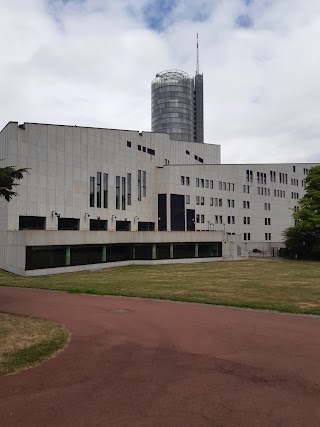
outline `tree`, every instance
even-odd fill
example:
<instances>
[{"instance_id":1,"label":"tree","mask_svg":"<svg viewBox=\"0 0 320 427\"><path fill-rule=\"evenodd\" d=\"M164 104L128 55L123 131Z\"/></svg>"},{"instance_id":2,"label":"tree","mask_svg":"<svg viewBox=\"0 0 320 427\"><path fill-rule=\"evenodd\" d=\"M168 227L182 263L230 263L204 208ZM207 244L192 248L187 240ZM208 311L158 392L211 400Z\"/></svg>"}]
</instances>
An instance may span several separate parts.
<instances>
[{"instance_id":1,"label":"tree","mask_svg":"<svg viewBox=\"0 0 320 427\"><path fill-rule=\"evenodd\" d=\"M295 257L307 259L320 259L320 166L314 166L310 171L306 179L306 192L303 198L298 201L298 209L292 214L295 221L295 225L286 229L284 232L287 256L291 257Z\"/></svg>"},{"instance_id":2,"label":"tree","mask_svg":"<svg viewBox=\"0 0 320 427\"><path fill-rule=\"evenodd\" d=\"M0 197L4 197L8 201L10 201L12 197L18 194L12 189L19 184L15 181L23 179L23 174L29 170L25 168L18 169L13 166L8 166L0 169Z\"/></svg>"}]
</instances>

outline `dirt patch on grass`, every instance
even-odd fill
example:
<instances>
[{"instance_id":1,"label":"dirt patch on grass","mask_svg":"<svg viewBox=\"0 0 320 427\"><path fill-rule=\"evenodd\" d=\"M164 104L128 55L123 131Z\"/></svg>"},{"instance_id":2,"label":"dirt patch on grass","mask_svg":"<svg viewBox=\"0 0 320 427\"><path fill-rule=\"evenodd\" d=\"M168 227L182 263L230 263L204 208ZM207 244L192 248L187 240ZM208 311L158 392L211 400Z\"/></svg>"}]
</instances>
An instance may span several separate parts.
<instances>
[{"instance_id":1,"label":"dirt patch on grass","mask_svg":"<svg viewBox=\"0 0 320 427\"><path fill-rule=\"evenodd\" d=\"M69 335L65 328L52 322L44 320L27 317L8 314L0 313L0 376L15 372L24 368L33 366L49 358L55 353L64 347L68 341Z\"/></svg>"}]
</instances>

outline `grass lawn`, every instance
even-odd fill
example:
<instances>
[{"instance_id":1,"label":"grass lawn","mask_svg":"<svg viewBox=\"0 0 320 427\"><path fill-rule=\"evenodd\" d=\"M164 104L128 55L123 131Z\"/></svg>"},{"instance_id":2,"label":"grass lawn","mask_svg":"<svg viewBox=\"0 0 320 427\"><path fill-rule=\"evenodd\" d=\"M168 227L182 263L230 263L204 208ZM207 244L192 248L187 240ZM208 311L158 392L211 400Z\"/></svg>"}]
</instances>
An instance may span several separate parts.
<instances>
[{"instance_id":1,"label":"grass lawn","mask_svg":"<svg viewBox=\"0 0 320 427\"><path fill-rule=\"evenodd\" d=\"M68 332L61 326L51 322L22 316L0 313L0 376L15 372L24 368L33 366L48 358L54 353L64 347L68 340Z\"/></svg>"},{"instance_id":2,"label":"grass lawn","mask_svg":"<svg viewBox=\"0 0 320 427\"><path fill-rule=\"evenodd\" d=\"M314 262L276 260L250 260L239 262L217 262L202 264L186 264L147 266L132 266L93 271L89 271L31 278L24 278L0 271L0 285L60 290L75 293L85 293L103 295L120 295L124 296L153 298L223 305L261 309L269 309L286 312L314 314L320 314L320 262Z\"/></svg>"}]
</instances>

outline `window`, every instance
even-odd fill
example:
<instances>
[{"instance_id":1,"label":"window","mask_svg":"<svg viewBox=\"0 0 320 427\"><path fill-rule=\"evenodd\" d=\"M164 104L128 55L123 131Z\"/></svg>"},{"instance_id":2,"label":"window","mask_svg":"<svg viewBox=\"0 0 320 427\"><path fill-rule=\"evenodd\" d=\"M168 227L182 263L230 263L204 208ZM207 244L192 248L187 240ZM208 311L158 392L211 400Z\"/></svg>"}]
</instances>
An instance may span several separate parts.
<instances>
[{"instance_id":1,"label":"window","mask_svg":"<svg viewBox=\"0 0 320 427\"><path fill-rule=\"evenodd\" d=\"M46 226L46 219L45 217L31 216L19 216L19 230L32 229L40 229L45 230Z\"/></svg>"},{"instance_id":2,"label":"window","mask_svg":"<svg viewBox=\"0 0 320 427\"><path fill-rule=\"evenodd\" d=\"M120 209L120 176L116 176L116 209Z\"/></svg>"},{"instance_id":3,"label":"window","mask_svg":"<svg viewBox=\"0 0 320 427\"><path fill-rule=\"evenodd\" d=\"M141 201L141 170L138 170L138 201Z\"/></svg>"},{"instance_id":4,"label":"window","mask_svg":"<svg viewBox=\"0 0 320 427\"><path fill-rule=\"evenodd\" d=\"M106 220L94 219L90 219L90 230L97 231L107 231L108 227L107 226L108 221Z\"/></svg>"},{"instance_id":5,"label":"window","mask_svg":"<svg viewBox=\"0 0 320 427\"><path fill-rule=\"evenodd\" d=\"M142 148L143 152L146 152L146 147L144 145Z\"/></svg>"},{"instance_id":6,"label":"window","mask_svg":"<svg viewBox=\"0 0 320 427\"><path fill-rule=\"evenodd\" d=\"M95 190L95 177L90 177L90 207L94 207Z\"/></svg>"},{"instance_id":7,"label":"window","mask_svg":"<svg viewBox=\"0 0 320 427\"><path fill-rule=\"evenodd\" d=\"M271 240L271 233L265 233L265 240Z\"/></svg>"},{"instance_id":8,"label":"window","mask_svg":"<svg viewBox=\"0 0 320 427\"><path fill-rule=\"evenodd\" d=\"M131 174L129 173L127 173L127 205L131 205Z\"/></svg>"},{"instance_id":9,"label":"window","mask_svg":"<svg viewBox=\"0 0 320 427\"><path fill-rule=\"evenodd\" d=\"M201 197L201 205L204 205L204 197Z\"/></svg>"},{"instance_id":10,"label":"window","mask_svg":"<svg viewBox=\"0 0 320 427\"><path fill-rule=\"evenodd\" d=\"M201 163L203 163L203 159L200 157L199 156L198 161Z\"/></svg>"},{"instance_id":11,"label":"window","mask_svg":"<svg viewBox=\"0 0 320 427\"><path fill-rule=\"evenodd\" d=\"M222 183L223 182L219 181L219 190L222 190Z\"/></svg>"},{"instance_id":12,"label":"window","mask_svg":"<svg viewBox=\"0 0 320 427\"><path fill-rule=\"evenodd\" d=\"M80 220L75 218L60 218L59 216L58 221L58 230L79 230Z\"/></svg>"},{"instance_id":13,"label":"window","mask_svg":"<svg viewBox=\"0 0 320 427\"><path fill-rule=\"evenodd\" d=\"M187 149L186 151L186 154L189 155L190 155L190 153Z\"/></svg>"},{"instance_id":14,"label":"window","mask_svg":"<svg viewBox=\"0 0 320 427\"><path fill-rule=\"evenodd\" d=\"M205 181L205 187L208 188L209 188L209 181L207 178Z\"/></svg>"},{"instance_id":15,"label":"window","mask_svg":"<svg viewBox=\"0 0 320 427\"><path fill-rule=\"evenodd\" d=\"M108 208L108 174L103 173L103 206L104 208Z\"/></svg>"},{"instance_id":16,"label":"window","mask_svg":"<svg viewBox=\"0 0 320 427\"><path fill-rule=\"evenodd\" d=\"M215 222L217 225L218 221L218 215L215 215Z\"/></svg>"},{"instance_id":17,"label":"window","mask_svg":"<svg viewBox=\"0 0 320 427\"><path fill-rule=\"evenodd\" d=\"M266 210L270 210L270 203L265 203L264 206L265 211Z\"/></svg>"},{"instance_id":18,"label":"window","mask_svg":"<svg viewBox=\"0 0 320 427\"><path fill-rule=\"evenodd\" d=\"M131 147L131 142L129 141L127 141L127 147Z\"/></svg>"},{"instance_id":19,"label":"window","mask_svg":"<svg viewBox=\"0 0 320 427\"><path fill-rule=\"evenodd\" d=\"M253 182L253 171L251 170L246 170L246 176L247 182Z\"/></svg>"},{"instance_id":20,"label":"window","mask_svg":"<svg viewBox=\"0 0 320 427\"><path fill-rule=\"evenodd\" d=\"M126 178L124 177L122 177L122 195L121 202L122 210L125 210L126 208Z\"/></svg>"},{"instance_id":21,"label":"window","mask_svg":"<svg viewBox=\"0 0 320 427\"><path fill-rule=\"evenodd\" d=\"M222 200L220 197L219 202L219 207L222 207Z\"/></svg>"},{"instance_id":22,"label":"window","mask_svg":"<svg viewBox=\"0 0 320 427\"><path fill-rule=\"evenodd\" d=\"M183 176L181 176L181 185L185 185L185 177Z\"/></svg>"},{"instance_id":23,"label":"window","mask_svg":"<svg viewBox=\"0 0 320 427\"><path fill-rule=\"evenodd\" d=\"M186 195L185 198L186 196L186 204L190 204L190 195Z\"/></svg>"},{"instance_id":24,"label":"window","mask_svg":"<svg viewBox=\"0 0 320 427\"><path fill-rule=\"evenodd\" d=\"M204 179L201 179L201 188L204 188Z\"/></svg>"},{"instance_id":25,"label":"window","mask_svg":"<svg viewBox=\"0 0 320 427\"><path fill-rule=\"evenodd\" d=\"M155 150L150 148L147 148L147 153L153 155L155 155Z\"/></svg>"},{"instance_id":26,"label":"window","mask_svg":"<svg viewBox=\"0 0 320 427\"><path fill-rule=\"evenodd\" d=\"M138 151L141 151L141 145L138 145Z\"/></svg>"},{"instance_id":27,"label":"window","mask_svg":"<svg viewBox=\"0 0 320 427\"><path fill-rule=\"evenodd\" d=\"M211 196L210 201L210 206L213 206L214 204L214 200Z\"/></svg>"},{"instance_id":28,"label":"window","mask_svg":"<svg viewBox=\"0 0 320 427\"><path fill-rule=\"evenodd\" d=\"M222 217L220 214L219 219L220 224L223 224L223 215Z\"/></svg>"},{"instance_id":29,"label":"window","mask_svg":"<svg viewBox=\"0 0 320 427\"><path fill-rule=\"evenodd\" d=\"M189 186L190 186L190 177L186 177L186 185Z\"/></svg>"},{"instance_id":30,"label":"window","mask_svg":"<svg viewBox=\"0 0 320 427\"><path fill-rule=\"evenodd\" d=\"M205 216L203 215L201 215L201 223L204 223L205 221Z\"/></svg>"},{"instance_id":31,"label":"window","mask_svg":"<svg viewBox=\"0 0 320 427\"><path fill-rule=\"evenodd\" d=\"M97 172L97 207L100 208L101 208L101 172Z\"/></svg>"},{"instance_id":32,"label":"window","mask_svg":"<svg viewBox=\"0 0 320 427\"><path fill-rule=\"evenodd\" d=\"M250 202L248 201L243 201L243 208L246 209L250 209Z\"/></svg>"},{"instance_id":33,"label":"window","mask_svg":"<svg viewBox=\"0 0 320 427\"><path fill-rule=\"evenodd\" d=\"M198 214L196 214L196 223L200 223L200 215Z\"/></svg>"},{"instance_id":34,"label":"window","mask_svg":"<svg viewBox=\"0 0 320 427\"><path fill-rule=\"evenodd\" d=\"M223 182L223 190L226 190L226 182Z\"/></svg>"},{"instance_id":35,"label":"window","mask_svg":"<svg viewBox=\"0 0 320 427\"><path fill-rule=\"evenodd\" d=\"M196 196L196 205L200 205L200 196Z\"/></svg>"},{"instance_id":36,"label":"window","mask_svg":"<svg viewBox=\"0 0 320 427\"><path fill-rule=\"evenodd\" d=\"M210 180L210 189L213 189L213 180Z\"/></svg>"},{"instance_id":37,"label":"window","mask_svg":"<svg viewBox=\"0 0 320 427\"><path fill-rule=\"evenodd\" d=\"M271 218L265 218L265 225L271 225Z\"/></svg>"},{"instance_id":38,"label":"window","mask_svg":"<svg viewBox=\"0 0 320 427\"><path fill-rule=\"evenodd\" d=\"M296 166L293 166L293 172L296 172Z\"/></svg>"},{"instance_id":39,"label":"window","mask_svg":"<svg viewBox=\"0 0 320 427\"><path fill-rule=\"evenodd\" d=\"M146 171L143 171L142 189L142 196L145 197L146 197Z\"/></svg>"},{"instance_id":40,"label":"window","mask_svg":"<svg viewBox=\"0 0 320 427\"><path fill-rule=\"evenodd\" d=\"M196 178L196 187L199 187L199 178Z\"/></svg>"},{"instance_id":41,"label":"window","mask_svg":"<svg viewBox=\"0 0 320 427\"><path fill-rule=\"evenodd\" d=\"M228 216L228 224L235 224L235 216Z\"/></svg>"}]
</instances>

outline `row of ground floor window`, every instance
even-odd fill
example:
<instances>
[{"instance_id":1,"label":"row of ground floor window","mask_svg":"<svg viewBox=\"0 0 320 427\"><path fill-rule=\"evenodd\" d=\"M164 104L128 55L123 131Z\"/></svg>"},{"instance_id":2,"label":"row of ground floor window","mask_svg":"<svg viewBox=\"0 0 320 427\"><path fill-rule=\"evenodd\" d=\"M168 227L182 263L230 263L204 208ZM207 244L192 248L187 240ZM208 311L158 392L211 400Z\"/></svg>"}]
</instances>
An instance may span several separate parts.
<instances>
[{"instance_id":1,"label":"row of ground floor window","mask_svg":"<svg viewBox=\"0 0 320 427\"><path fill-rule=\"evenodd\" d=\"M205 243L167 243L133 244L85 245L61 246L35 246L26 248L26 270L40 269L103 263L133 260L150 260L196 258L222 257L222 242L207 242Z\"/></svg>"}]
</instances>

